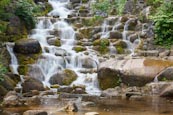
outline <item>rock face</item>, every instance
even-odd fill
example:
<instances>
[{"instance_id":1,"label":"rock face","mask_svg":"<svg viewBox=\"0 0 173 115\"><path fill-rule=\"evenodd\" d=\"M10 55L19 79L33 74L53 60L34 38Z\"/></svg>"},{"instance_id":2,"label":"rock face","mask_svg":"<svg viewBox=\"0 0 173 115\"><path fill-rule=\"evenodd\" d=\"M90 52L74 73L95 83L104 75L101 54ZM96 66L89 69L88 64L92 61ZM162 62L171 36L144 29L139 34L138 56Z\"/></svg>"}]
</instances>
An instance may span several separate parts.
<instances>
[{"instance_id":1,"label":"rock face","mask_svg":"<svg viewBox=\"0 0 173 115\"><path fill-rule=\"evenodd\" d=\"M173 85L171 85L167 87L160 93L161 98L162 97L173 97Z\"/></svg>"},{"instance_id":2,"label":"rock face","mask_svg":"<svg viewBox=\"0 0 173 115\"><path fill-rule=\"evenodd\" d=\"M142 58L140 59L132 59L116 60L112 59L107 61L100 64L98 72L98 76L99 82L101 89L105 89L114 87L120 84L118 83L120 82L124 83L130 86L143 86L147 83L152 82L157 75L166 68L173 65L173 62L171 61L158 60L154 59L148 59Z\"/></svg>"},{"instance_id":3,"label":"rock face","mask_svg":"<svg viewBox=\"0 0 173 115\"><path fill-rule=\"evenodd\" d=\"M20 40L19 40L15 43L14 50L16 53L27 54L35 54L41 52L41 47L38 41L33 39L22 39Z\"/></svg>"},{"instance_id":4,"label":"rock face","mask_svg":"<svg viewBox=\"0 0 173 115\"><path fill-rule=\"evenodd\" d=\"M22 82L23 92L24 93L32 91L30 90L34 90L43 91L44 90L44 86L43 86L42 82L41 82L38 80L34 78L29 77L27 78L26 79L24 82L23 84Z\"/></svg>"}]
</instances>

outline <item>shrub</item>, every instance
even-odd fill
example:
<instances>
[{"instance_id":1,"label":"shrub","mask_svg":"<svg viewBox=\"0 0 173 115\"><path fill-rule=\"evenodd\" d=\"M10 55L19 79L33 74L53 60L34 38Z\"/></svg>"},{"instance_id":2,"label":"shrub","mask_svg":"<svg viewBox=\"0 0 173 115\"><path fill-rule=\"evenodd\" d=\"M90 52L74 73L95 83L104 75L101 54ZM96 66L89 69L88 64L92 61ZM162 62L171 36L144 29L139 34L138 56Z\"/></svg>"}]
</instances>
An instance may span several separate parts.
<instances>
[{"instance_id":1,"label":"shrub","mask_svg":"<svg viewBox=\"0 0 173 115\"><path fill-rule=\"evenodd\" d=\"M15 15L19 16L22 21L23 19L23 21L25 24L27 28L27 29L31 29L35 27L35 22L36 24L35 19L33 12L33 8L34 10L33 4L30 3L26 0L19 0L16 4L16 6Z\"/></svg>"},{"instance_id":2,"label":"shrub","mask_svg":"<svg viewBox=\"0 0 173 115\"><path fill-rule=\"evenodd\" d=\"M150 17L154 20L155 24L155 29L154 27L155 35L155 40L156 44L164 46L169 48L172 44L173 46L173 11L172 13L173 9L173 1L167 1L167 2L165 1L157 10L157 12L154 16Z\"/></svg>"}]
</instances>

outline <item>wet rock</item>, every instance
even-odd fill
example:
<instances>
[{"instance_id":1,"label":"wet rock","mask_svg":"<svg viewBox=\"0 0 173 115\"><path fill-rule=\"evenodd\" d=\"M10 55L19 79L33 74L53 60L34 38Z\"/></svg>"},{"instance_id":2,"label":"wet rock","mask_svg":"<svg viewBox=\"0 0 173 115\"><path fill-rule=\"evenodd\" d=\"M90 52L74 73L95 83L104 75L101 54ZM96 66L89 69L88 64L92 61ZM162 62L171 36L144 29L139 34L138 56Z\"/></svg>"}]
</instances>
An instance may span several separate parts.
<instances>
[{"instance_id":1,"label":"wet rock","mask_svg":"<svg viewBox=\"0 0 173 115\"><path fill-rule=\"evenodd\" d=\"M98 71L98 79L100 88L103 90L110 88L114 88L114 87L119 85L119 82L118 82L120 78L119 75L119 71L118 70L116 71L117 70L114 71L113 69L103 67L102 69L101 67Z\"/></svg>"},{"instance_id":2,"label":"wet rock","mask_svg":"<svg viewBox=\"0 0 173 115\"><path fill-rule=\"evenodd\" d=\"M85 48L86 47L81 46L77 46L73 47L73 50L77 52L77 53L80 52L88 50Z\"/></svg>"},{"instance_id":3,"label":"wet rock","mask_svg":"<svg viewBox=\"0 0 173 115\"><path fill-rule=\"evenodd\" d=\"M158 57L159 55L159 51L155 50L150 50L148 51L139 51L137 52L139 56L146 56L144 57L151 56Z\"/></svg>"},{"instance_id":4,"label":"wet rock","mask_svg":"<svg viewBox=\"0 0 173 115\"><path fill-rule=\"evenodd\" d=\"M97 105L93 102L82 102L82 106L87 107L93 107Z\"/></svg>"},{"instance_id":5,"label":"wet rock","mask_svg":"<svg viewBox=\"0 0 173 115\"><path fill-rule=\"evenodd\" d=\"M137 38L138 40L138 35L137 34L133 34L129 36L130 43L131 41L133 43Z\"/></svg>"},{"instance_id":6,"label":"wet rock","mask_svg":"<svg viewBox=\"0 0 173 115\"><path fill-rule=\"evenodd\" d=\"M48 113L46 111L42 110L30 110L26 111L22 114L25 115L48 115Z\"/></svg>"},{"instance_id":7,"label":"wet rock","mask_svg":"<svg viewBox=\"0 0 173 115\"><path fill-rule=\"evenodd\" d=\"M60 39L56 38L51 38L47 40L47 41L49 45L53 45L58 47L61 46L61 42Z\"/></svg>"},{"instance_id":8,"label":"wet rock","mask_svg":"<svg viewBox=\"0 0 173 115\"><path fill-rule=\"evenodd\" d=\"M127 48L127 46L126 42L122 40L119 40L113 44L115 47Z\"/></svg>"},{"instance_id":9,"label":"wet rock","mask_svg":"<svg viewBox=\"0 0 173 115\"><path fill-rule=\"evenodd\" d=\"M37 90L32 90L31 92L23 93L23 96L26 97L31 97L37 95L39 95L39 91Z\"/></svg>"},{"instance_id":10,"label":"wet rock","mask_svg":"<svg viewBox=\"0 0 173 115\"><path fill-rule=\"evenodd\" d=\"M109 46L110 43L108 39L98 39L94 41L93 44L95 46L101 46L102 45Z\"/></svg>"},{"instance_id":11,"label":"wet rock","mask_svg":"<svg viewBox=\"0 0 173 115\"><path fill-rule=\"evenodd\" d=\"M32 90L44 91L45 90L42 82L34 78L28 77L27 77L24 82L23 84L22 82L23 92L23 93L30 92Z\"/></svg>"},{"instance_id":12,"label":"wet rock","mask_svg":"<svg viewBox=\"0 0 173 115\"><path fill-rule=\"evenodd\" d=\"M25 103L26 106L30 106L39 105L41 104L41 98L37 96L33 96L33 97L28 98Z\"/></svg>"},{"instance_id":13,"label":"wet rock","mask_svg":"<svg viewBox=\"0 0 173 115\"><path fill-rule=\"evenodd\" d=\"M173 97L173 85L171 85L169 86L163 90L160 94L161 97Z\"/></svg>"},{"instance_id":14,"label":"wet rock","mask_svg":"<svg viewBox=\"0 0 173 115\"><path fill-rule=\"evenodd\" d=\"M10 91L10 93L9 91L5 97L4 96L3 103L2 102L3 106L10 107L14 106L18 106L22 104L19 102L19 97L18 97L16 92L14 91Z\"/></svg>"},{"instance_id":15,"label":"wet rock","mask_svg":"<svg viewBox=\"0 0 173 115\"><path fill-rule=\"evenodd\" d=\"M65 111L70 112L77 112L78 111L78 107L77 107L76 103L72 102L67 103L69 104L64 108Z\"/></svg>"},{"instance_id":16,"label":"wet rock","mask_svg":"<svg viewBox=\"0 0 173 115\"><path fill-rule=\"evenodd\" d=\"M97 112L89 112L85 113L85 115L99 115L99 113Z\"/></svg>"},{"instance_id":17,"label":"wet rock","mask_svg":"<svg viewBox=\"0 0 173 115\"><path fill-rule=\"evenodd\" d=\"M119 87L115 87L117 88L110 88L106 90L104 90L101 94L102 97L117 97L121 96L121 88Z\"/></svg>"},{"instance_id":18,"label":"wet rock","mask_svg":"<svg viewBox=\"0 0 173 115\"><path fill-rule=\"evenodd\" d=\"M73 87L65 86L67 87L61 87L57 89L57 92L61 92L70 93L73 91Z\"/></svg>"},{"instance_id":19,"label":"wet rock","mask_svg":"<svg viewBox=\"0 0 173 115\"><path fill-rule=\"evenodd\" d=\"M122 16L120 19L120 22L124 23L129 19L127 15L124 15L126 16Z\"/></svg>"},{"instance_id":20,"label":"wet rock","mask_svg":"<svg viewBox=\"0 0 173 115\"><path fill-rule=\"evenodd\" d=\"M49 81L51 84L67 85L71 84L75 79L76 81L77 76L78 77L76 73L72 70L68 69L66 69L64 70L60 72L59 72L51 77Z\"/></svg>"},{"instance_id":21,"label":"wet rock","mask_svg":"<svg viewBox=\"0 0 173 115\"><path fill-rule=\"evenodd\" d=\"M14 52L24 54L36 54L41 52L41 47L38 41L33 39L20 39L22 40L18 40L15 44L14 48Z\"/></svg>"},{"instance_id":22,"label":"wet rock","mask_svg":"<svg viewBox=\"0 0 173 115\"><path fill-rule=\"evenodd\" d=\"M93 59L88 56L86 56L81 58L80 57L81 64L83 68L93 68L97 67L97 62Z\"/></svg>"},{"instance_id":23,"label":"wet rock","mask_svg":"<svg viewBox=\"0 0 173 115\"><path fill-rule=\"evenodd\" d=\"M126 23L126 30L129 30L134 31L137 25L137 19L129 19Z\"/></svg>"},{"instance_id":24,"label":"wet rock","mask_svg":"<svg viewBox=\"0 0 173 115\"><path fill-rule=\"evenodd\" d=\"M118 85L118 81L120 81L130 86L143 86L148 83L153 81L156 75L161 72L166 68L170 66L172 66L173 62L164 60L154 59L150 59L141 58L137 59L131 59L117 60L111 59L108 61L104 62L99 65L98 76L99 84L102 89L105 89L114 87Z\"/></svg>"},{"instance_id":25,"label":"wet rock","mask_svg":"<svg viewBox=\"0 0 173 115\"><path fill-rule=\"evenodd\" d=\"M159 81L172 81L173 79L173 67L169 67L167 68L157 75L158 82Z\"/></svg>"},{"instance_id":26,"label":"wet rock","mask_svg":"<svg viewBox=\"0 0 173 115\"><path fill-rule=\"evenodd\" d=\"M113 39L122 39L122 33L118 31L111 31L110 33L110 37L108 38Z\"/></svg>"},{"instance_id":27,"label":"wet rock","mask_svg":"<svg viewBox=\"0 0 173 115\"><path fill-rule=\"evenodd\" d=\"M165 51L164 51L160 53L159 52L159 57L162 58L163 58L169 55L171 53L169 52L171 51L167 50Z\"/></svg>"},{"instance_id":28,"label":"wet rock","mask_svg":"<svg viewBox=\"0 0 173 115\"><path fill-rule=\"evenodd\" d=\"M33 76L31 77L39 80L42 81L46 78L45 77L41 69L37 64L34 64L30 66L28 71L28 75L31 76Z\"/></svg>"}]
</instances>

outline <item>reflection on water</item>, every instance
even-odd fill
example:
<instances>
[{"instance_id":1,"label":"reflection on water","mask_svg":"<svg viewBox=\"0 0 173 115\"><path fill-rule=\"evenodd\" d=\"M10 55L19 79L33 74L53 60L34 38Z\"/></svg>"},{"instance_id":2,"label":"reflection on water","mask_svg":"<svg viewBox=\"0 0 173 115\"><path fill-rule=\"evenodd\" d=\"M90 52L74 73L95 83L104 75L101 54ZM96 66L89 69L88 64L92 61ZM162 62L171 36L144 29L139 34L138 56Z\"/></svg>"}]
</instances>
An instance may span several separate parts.
<instances>
[{"instance_id":1,"label":"reflection on water","mask_svg":"<svg viewBox=\"0 0 173 115\"><path fill-rule=\"evenodd\" d=\"M110 99L109 99L102 101L100 101L98 105L94 107L81 107L79 110L79 112L73 113L74 112L69 112L59 111L60 109L56 106L50 107L52 106L47 107L43 106L37 107L31 107L27 108L23 107L15 108L6 108L3 110L14 113L18 112L22 113L22 111L24 111L34 109L41 109L45 110L49 112L49 115L83 115L87 112L99 112L100 114L101 115L173 115L173 101L172 101L157 97L152 97L154 98L149 98L141 99L137 101L131 100ZM2 113L0 113L0 115L5 115Z\"/></svg>"}]
</instances>

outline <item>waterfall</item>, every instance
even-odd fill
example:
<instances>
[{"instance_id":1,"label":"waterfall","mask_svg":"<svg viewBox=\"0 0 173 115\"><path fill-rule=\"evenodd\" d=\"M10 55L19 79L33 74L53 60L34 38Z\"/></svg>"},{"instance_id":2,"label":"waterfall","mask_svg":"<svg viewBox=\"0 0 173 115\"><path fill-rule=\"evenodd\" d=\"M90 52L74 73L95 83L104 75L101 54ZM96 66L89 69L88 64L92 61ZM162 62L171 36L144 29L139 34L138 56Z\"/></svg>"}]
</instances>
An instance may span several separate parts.
<instances>
[{"instance_id":1,"label":"waterfall","mask_svg":"<svg viewBox=\"0 0 173 115\"><path fill-rule=\"evenodd\" d=\"M17 59L13 51L14 43L9 43L11 42L7 43L6 42L6 46L11 58L11 62L10 63L12 64L9 65L12 73L14 74L18 74L16 75L20 74L18 72L18 65L19 67Z\"/></svg>"},{"instance_id":2,"label":"waterfall","mask_svg":"<svg viewBox=\"0 0 173 115\"><path fill-rule=\"evenodd\" d=\"M39 69L40 74L38 74L35 70L31 71L30 75L35 76L45 84L43 85L50 87L51 84L49 82L50 78L59 71L61 71L65 69L70 69L74 71L75 71L78 76L77 80L72 83L71 86L74 85L85 85L87 93L96 95L101 93L98 87L97 78L97 74L95 73L81 73L81 71L85 70L86 72L87 68L84 67L82 63L85 62L86 59L91 61L92 64L91 64L93 68L97 68L98 59L96 55L89 52L89 56L85 56L83 52L77 53L73 50L73 48L75 44L75 31L72 26L68 24L65 20L71 12L72 11L68 9L65 7L69 4L69 0L49 0L49 3L52 5L53 9L48 15L52 17L51 18L43 17L41 19L40 17L35 29L33 30L34 32L28 37L30 38L38 40L41 45L43 54L33 66ZM59 47L52 45L48 45L50 44L46 41L49 39L53 39L51 38L55 39L60 38L61 46ZM50 21L52 20L50 19L55 17L60 17L54 22ZM56 32L54 31L58 31L58 35L52 35L51 32Z\"/></svg>"}]
</instances>

